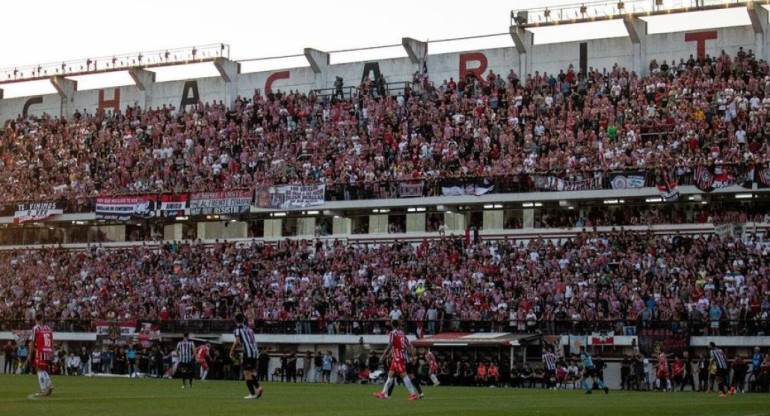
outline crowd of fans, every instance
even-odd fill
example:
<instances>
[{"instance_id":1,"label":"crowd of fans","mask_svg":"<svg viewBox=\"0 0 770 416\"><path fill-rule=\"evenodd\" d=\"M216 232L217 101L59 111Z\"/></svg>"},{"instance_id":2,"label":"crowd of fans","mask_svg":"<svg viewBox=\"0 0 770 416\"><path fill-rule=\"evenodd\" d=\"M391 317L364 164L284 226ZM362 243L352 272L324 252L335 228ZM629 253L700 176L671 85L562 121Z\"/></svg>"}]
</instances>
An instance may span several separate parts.
<instances>
[{"instance_id":1,"label":"crowd of fans","mask_svg":"<svg viewBox=\"0 0 770 416\"><path fill-rule=\"evenodd\" d=\"M375 197L390 197L394 188L376 185L404 179L447 177L512 177L524 173L547 173L567 179L594 178L600 171L672 169L680 178L691 178L693 166L747 163L763 167L769 152L770 125L767 121L770 81L767 63L742 49L734 56L691 58L672 65L652 63L651 75L642 77L617 66L580 73L571 66L557 74L533 73L524 84L512 70L507 76L489 71L483 80L472 77L438 83L419 78L398 96L375 94L376 88L362 89L351 97L326 97L289 92L238 98L230 109L223 102L201 104L183 109L168 107L147 109L131 106L120 112L99 114L77 113L69 121L47 116L10 119L0 134L0 178L4 201L65 199L76 209L97 195L251 188L261 184L292 183L326 183L329 188L352 185L356 189L366 189Z\"/></svg>"},{"instance_id":2,"label":"crowd of fans","mask_svg":"<svg viewBox=\"0 0 770 416\"><path fill-rule=\"evenodd\" d=\"M610 330L627 325L655 326L660 320L712 335L766 332L770 316L769 246L752 237L745 243L733 238L664 236L626 231L600 233L583 231L573 238L556 241L537 239L527 241L470 241L450 235L439 240L408 244L353 245L337 241L284 241L274 245L219 242L210 247L199 243L176 243L109 250L97 246L81 251L54 248L0 252L0 320L28 319L40 310L48 320L141 319L164 321L228 319L239 309L259 328L264 322L285 323L295 333L383 333L382 321L396 318L411 322L410 331L437 333L477 322L497 331L585 331L589 326L607 323Z\"/></svg>"}]
</instances>

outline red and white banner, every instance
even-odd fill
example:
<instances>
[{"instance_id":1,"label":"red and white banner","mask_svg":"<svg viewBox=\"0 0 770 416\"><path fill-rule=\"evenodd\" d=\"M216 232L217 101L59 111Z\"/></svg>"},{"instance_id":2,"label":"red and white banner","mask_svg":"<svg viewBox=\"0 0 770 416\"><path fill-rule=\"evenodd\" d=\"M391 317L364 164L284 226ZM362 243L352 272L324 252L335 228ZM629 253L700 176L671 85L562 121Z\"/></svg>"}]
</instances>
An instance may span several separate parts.
<instances>
[{"instance_id":1,"label":"red and white banner","mask_svg":"<svg viewBox=\"0 0 770 416\"><path fill-rule=\"evenodd\" d=\"M188 194L184 193L185 194L165 194L161 195L161 201L160 210L164 212L169 216L182 215L187 205L188 198Z\"/></svg>"},{"instance_id":2,"label":"red and white banner","mask_svg":"<svg viewBox=\"0 0 770 416\"><path fill-rule=\"evenodd\" d=\"M238 190L240 191L204 192L191 194L190 203L190 215L202 215L221 214L225 215L230 214L240 214L249 212L253 197L253 191Z\"/></svg>"},{"instance_id":3,"label":"red and white banner","mask_svg":"<svg viewBox=\"0 0 770 416\"><path fill-rule=\"evenodd\" d=\"M13 222L15 224L20 224L25 222L38 221L42 221L54 216L63 214L63 209L54 202L45 202L43 203L28 203L18 204L17 209L14 213Z\"/></svg>"},{"instance_id":4,"label":"red and white banner","mask_svg":"<svg viewBox=\"0 0 770 416\"><path fill-rule=\"evenodd\" d=\"M159 325L154 324L146 322L142 322L140 331L137 339L137 343L140 348L151 348L154 341L160 339L160 329Z\"/></svg>"},{"instance_id":5,"label":"red and white banner","mask_svg":"<svg viewBox=\"0 0 770 416\"><path fill-rule=\"evenodd\" d=\"M154 217L156 213L157 195L140 195L137 196L100 197L96 199L96 206L95 211L97 219L114 219L122 221L139 218L145 219Z\"/></svg>"},{"instance_id":6,"label":"red and white banner","mask_svg":"<svg viewBox=\"0 0 770 416\"><path fill-rule=\"evenodd\" d=\"M593 332L591 338L591 345L614 345L614 335L607 332Z\"/></svg>"}]
</instances>

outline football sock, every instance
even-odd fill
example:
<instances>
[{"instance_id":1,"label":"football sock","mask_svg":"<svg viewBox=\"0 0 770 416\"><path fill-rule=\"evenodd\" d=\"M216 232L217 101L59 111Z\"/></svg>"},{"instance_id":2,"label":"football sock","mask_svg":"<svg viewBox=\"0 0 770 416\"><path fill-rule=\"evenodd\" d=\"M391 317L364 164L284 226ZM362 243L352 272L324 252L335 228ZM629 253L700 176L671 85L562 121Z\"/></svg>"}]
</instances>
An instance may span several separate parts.
<instances>
[{"instance_id":1,"label":"football sock","mask_svg":"<svg viewBox=\"0 0 770 416\"><path fill-rule=\"evenodd\" d=\"M584 389L588 391L591 390L591 387L588 381L586 379L584 382L583 380L583 385Z\"/></svg>"},{"instance_id":2,"label":"football sock","mask_svg":"<svg viewBox=\"0 0 770 416\"><path fill-rule=\"evenodd\" d=\"M596 381L598 385L601 389L604 389L605 387L605 385L601 380L597 379L597 381Z\"/></svg>"},{"instance_id":3,"label":"football sock","mask_svg":"<svg viewBox=\"0 0 770 416\"><path fill-rule=\"evenodd\" d=\"M439 382L435 374L431 374L430 376L431 380L434 384L435 385L439 384Z\"/></svg>"},{"instance_id":4,"label":"football sock","mask_svg":"<svg viewBox=\"0 0 770 416\"><path fill-rule=\"evenodd\" d=\"M246 380L246 384L249 391L251 395L254 395L255 393L255 389L254 385L253 380Z\"/></svg>"},{"instance_id":5,"label":"football sock","mask_svg":"<svg viewBox=\"0 0 770 416\"><path fill-rule=\"evenodd\" d=\"M45 391L47 387L45 377L43 372L38 372L38 380L40 388L41 391Z\"/></svg>"},{"instance_id":6,"label":"football sock","mask_svg":"<svg viewBox=\"0 0 770 416\"><path fill-rule=\"evenodd\" d=\"M411 394L415 394L415 389L408 376L407 376L403 378L404 385L407 387L410 393Z\"/></svg>"},{"instance_id":7,"label":"football sock","mask_svg":"<svg viewBox=\"0 0 770 416\"><path fill-rule=\"evenodd\" d=\"M388 394L390 386L392 385L394 381L393 377L388 377L388 378L384 386L383 387L382 393L384 394Z\"/></svg>"},{"instance_id":8,"label":"football sock","mask_svg":"<svg viewBox=\"0 0 770 416\"><path fill-rule=\"evenodd\" d=\"M419 381L415 380L415 382L413 384L415 388L419 394L422 394L422 390Z\"/></svg>"}]
</instances>

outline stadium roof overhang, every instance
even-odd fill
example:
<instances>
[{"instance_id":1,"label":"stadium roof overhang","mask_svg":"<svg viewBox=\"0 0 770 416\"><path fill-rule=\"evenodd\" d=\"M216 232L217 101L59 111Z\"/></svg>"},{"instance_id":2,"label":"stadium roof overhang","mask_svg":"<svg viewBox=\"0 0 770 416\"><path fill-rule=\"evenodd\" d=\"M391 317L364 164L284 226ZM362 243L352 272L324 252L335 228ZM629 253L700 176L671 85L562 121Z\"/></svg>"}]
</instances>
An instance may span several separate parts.
<instances>
[{"instance_id":1,"label":"stadium roof overhang","mask_svg":"<svg viewBox=\"0 0 770 416\"><path fill-rule=\"evenodd\" d=\"M444 333L428 336L424 338L416 340L412 344L417 347L491 347L495 346L510 347L529 345L540 342L541 334L517 334L505 332L468 333L463 333Z\"/></svg>"}]
</instances>

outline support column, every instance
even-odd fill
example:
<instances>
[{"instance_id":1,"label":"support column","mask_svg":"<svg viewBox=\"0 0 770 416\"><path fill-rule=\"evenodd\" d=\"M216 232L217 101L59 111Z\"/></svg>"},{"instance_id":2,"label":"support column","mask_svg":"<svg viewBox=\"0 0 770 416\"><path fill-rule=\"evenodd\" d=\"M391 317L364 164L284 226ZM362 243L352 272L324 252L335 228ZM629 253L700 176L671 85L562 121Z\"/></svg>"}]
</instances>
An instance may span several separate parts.
<instances>
[{"instance_id":1,"label":"support column","mask_svg":"<svg viewBox=\"0 0 770 416\"><path fill-rule=\"evenodd\" d=\"M224 222L221 229L221 239L242 239L248 237L248 223L240 221L236 221L234 222Z\"/></svg>"},{"instance_id":2,"label":"support column","mask_svg":"<svg viewBox=\"0 0 770 416\"><path fill-rule=\"evenodd\" d=\"M483 230L502 230L504 227L504 211L500 210L484 210L483 213Z\"/></svg>"},{"instance_id":3,"label":"support column","mask_svg":"<svg viewBox=\"0 0 770 416\"><path fill-rule=\"evenodd\" d=\"M632 43L633 54L632 55L632 69L637 75L642 76L647 75L649 64L647 59L646 42L648 30L646 22L637 16L624 15L623 22L626 28Z\"/></svg>"},{"instance_id":4,"label":"support column","mask_svg":"<svg viewBox=\"0 0 770 416\"><path fill-rule=\"evenodd\" d=\"M164 241L174 241L183 240L184 236L183 231L183 224L179 223L164 225Z\"/></svg>"},{"instance_id":5,"label":"support column","mask_svg":"<svg viewBox=\"0 0 770 416\"><path fill-rule=\"evenodd\" d=\"M468 219L465 214L461 213L452 213L448 212L444 214L445 218L444 222L446 227L447 233L464 233L466 228L466 224L468 223Z\"/></svg>"},{"instance_id":6,"label":"support column","mask_svg":"<svg viewBox=\"0 0 770 416\"><path fill-rule=\"evenodd\" d=\"M388 214L382 215L369 215L369 234L388 234Z\"/></svg>"},{"instance_id":7,"label":"support column","mask_svg":"<svg viewBox=\"0 0 770 416\"><path fill-rule=\"evenodd\" d=\"M419 65L424 57L427 50L427 42L420 41L409 37L403 37L402 40L402 44L412 64Z\"/></svg>"},{"instance_id":8,"label":"support column","mask_svg":"<svg viewBox=\"0 0 770 416\"><path fill-rule=\"evenodd\" d=\"M312 237L315 235L316 217L302 217L297 219L297 236L307 236Z\"/></svg>"},{"instance_id":9,"label":"support column","mask_svg":"<svg viewBox=\"0 0 770 416\"><path fill-rule=\"evenodd\" d=\"M69 119L75 112L73 101L74 103L74 94L77 90L77 82L72 80L67 79L62 76L55 76L50 79L50 81L59 94L61 101L60 117Z\"/></svg>"},{"instance_id":10,"label":"support column","mask_svg":"<svg viewBox=\"0 0 770 416\"><path fill-rule=\"evenodd\" d=\"M318 89L327 88L329 78L328 71L328 67L330 63L330 55L325 52L310 48L304 48L304 54L315 74L315 88Z\"/></svg>"},{"instance_id":11,"label":"support column","mask_svg":"<svg viewBox=\"0 0 770 416\"><path fill-rule=\"evenodd\" d=\"M237 84L238 76L240 73L240 64L225 58L215 58L214 65L225 83L225 101L228 106L232 106L237 98Z\"/></svg>"},{"instance_id":12,"label":"support column","mask_svg":"<svg viewBox=\"0 0 770 416\"><path fill-rule=\"evenodd\" d=\"M426 213L410 213L406 215L406 233L415 232L424 233L426 230Z\"/></svg>"},{"instance_id":13,"label":"support column","mask_svg":"<svg viewBox=\"0 0 770 416\"><path fill-rule=\"evenodd\" d=\"M352 232L352 219L336 216L333 218L332 229L332 234L336 236L339 235L350 235Z\"/></svg>"},{"instance_id":14,"label":"support column","mask_svg":"<svg viewBox=\"0 0 770 416\"><path fill-rule=\"evenodd\" d=\"M529 229L534 228L534 220L535 214L534 212L535 210L531 208L528 208L523 210L522 224L524 229Z\"/></svg>"},{"instance_id":15,"label":"support column","mask_svg":"<svg viewBox=\"0 0 770 416\"><path fill-rule=\"evenodd\" d=\"M4 93L3 89L0 89L0 99L1 101L4 97Z\"/></svg>"},{"instance_id":16,"label":"support column","mask_svg":"<svg viewBox=\"0 0 770 416\"><path fill-rule=\"evenodd\" d=\"M282 219L265 219L264 222L264 238L278 238L282 236Z\"/></svg>"},{"instance_id":17,"label":"support column","mask_svg":"<svg viewBox=\"0 0 770 416\"><path fill-rule=\"evenodd\" d=\"M747 7L747 11L750 18L755 35L755 41L754 52L757 59L761 59L768 60L768 56L770 56L770 37L768 25L769 23L769 12L760 4L749 4Z\"/></svg>"},{"instance_id":18,"label":"support column","mask_svg":"<svg viewBox=\"0 0 770 416\"><path fill-rule=\"evenodd\" d=\"M153 92L156 74L153 72L138 68L130 68L129 74L137 87L144 94L144 101L142 104L142 109L146 111L149 110L152 104L153 96Z\"/></svg>"},{"instance_id":19,"label":"support column","mask_svg":"<svg viewBox=\"0 0 770 416\"><path fill-rule=\"evenodd\" d=\"M513 25L509 29L510 36L511 36L518 54L519 63L518 68L518 74L521 85L524 85L528 75L533 73L532 69L533 65L532 58L534 47L534 34L521 27Z\"/></svg>"}]
</instances>

